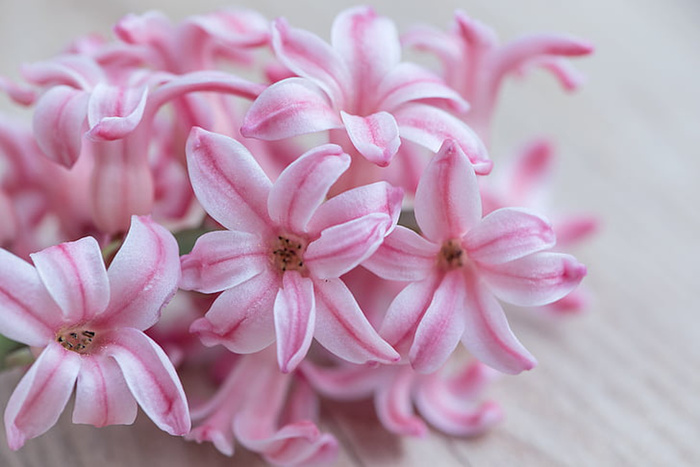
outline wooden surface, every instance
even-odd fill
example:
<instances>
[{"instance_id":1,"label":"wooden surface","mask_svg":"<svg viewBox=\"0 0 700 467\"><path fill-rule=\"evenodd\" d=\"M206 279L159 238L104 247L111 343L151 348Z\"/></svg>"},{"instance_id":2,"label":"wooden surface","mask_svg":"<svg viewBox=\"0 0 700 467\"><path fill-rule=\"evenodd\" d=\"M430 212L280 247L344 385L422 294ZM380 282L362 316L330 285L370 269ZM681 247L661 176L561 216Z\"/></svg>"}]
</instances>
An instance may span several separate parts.
<instances>
[{"instance_id":1,"label":"wooden surface","mask_svg":"<svg viewBox=\"0 0 700 467\"><path fill-rule=\"evenodd\" d=\"M539 360L539 367L525 375L501 379L492 392L507 412L506 420L487 435L474 440L449 439L434 433L422 440L393 438L374 423L369 406L327 405L325 427L336 434L344 447L337 465L405 466L438 465L700 466L700 190L696 182L700 173L700 52L700 2L693 0L589 0L585 2L437 0L430 1L374 2L379 12L395 17L401 28L422 20L443 28L457 6L496 28L504 39L535 31L562 31L593 40L597 48L595 56L575 63L589 78L584 90L572 96L563 94L549 76L535 72L526 82L506 85L493 134L492 156L495 160L535 134L553 137L561 155L556 206L599 213L604 225L599 236L575 253L590 267L586 283L595 296L587 314L569 321L546 323L511 313L513 330ZM53 430L14 454L0 440L0 466L189 465L258 465L258 458L241 450L232 460L220 455L209 445L200 446L161 434L142 413L135 427L95 428L71 425L67 412ZM107 30L124 13L159 7L174 19L226 5L217 1L116 0L104 3L85 0L0 0L0 73L16 77L19 63L48 57L76 34ZM350 2L305 2L243 1L238 5L253 5L269 17L286 16L292 24L309 28L328 38L331 19ZM4 405L21 374L13 372L0 375L0 402Z\"/></svg>"}]
</instances>

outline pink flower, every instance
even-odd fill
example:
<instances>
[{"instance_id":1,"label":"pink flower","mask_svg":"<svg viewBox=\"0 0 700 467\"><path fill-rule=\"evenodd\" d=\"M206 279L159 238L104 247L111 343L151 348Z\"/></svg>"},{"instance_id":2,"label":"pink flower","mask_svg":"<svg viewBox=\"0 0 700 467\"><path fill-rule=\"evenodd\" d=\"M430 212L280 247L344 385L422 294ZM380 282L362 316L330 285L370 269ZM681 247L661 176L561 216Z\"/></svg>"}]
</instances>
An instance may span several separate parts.
<instances>
[{"instance_id":1,"label":"pink flower","mask_svg":"<svg viewBox=\"0 0 700 467\"><path fill-rule=\"evenodd\" d=\"M461 365L456 371L446 366L428 375L415 372L409 365L383 365L377 368L357 365L343 364L331 367L321 367L308 362L303 363L300 370L314 388L321 394L332 399L349 401L372 397L378 418L386 429L398 435L423 436L427 435L427 427L423 420L450 436L474 436L482 433L500 421L503 415L499 405L492 401L480 402L484 391L497 373L476 360ZM423 419L414 413L414 405L418 410Z\"/></svg>"},{"instance_id":2,"label":"pink flower","mask_svg":"<svg viewBox=\"0 0 700 467\"><path fill-rule=\"evenodd\" d=\"M97 243L92 237L51 247L31 255L34 266L0 249L0 305L3 311L0 321L0 332L9 338L42 350L11 396L5 412L5 424L10 449L19 449L27 439L39 436L56 423L77 383L73 422L99 426L134 423L138 404L160 428L173 435L183 435L189 431L190 421L184 392L172 365L161 348L142 332L158 320L161 307L174 293L179 276L178 247L172 235L149 219L133 217L131 228L122 247L107 270Z\"/></svg>"},{"instance_id":3,"label":"pink flower","mask_svg":"<svg viewBox=\"0 0 700 467\"><path fill-rule=\"evenodd\" d=\"M439 57L443 65L445 81L472 105L465 119L484 141L488 141L491 119L503 79L509 74L522 74L528 67L539 66L552 72L566 90L575 90L582 81L582 77L568 62L566 58L590 54L594 50L589 42L563 35L549 34L534 34L517 39L501 46L495 31L488 26L471 18L463 12L455 11L455 25L448 34L428 27L417 28L402 37L404 44L433 52Z\"/></svg>"},{"instance_id":4,"label":"pink flower","mask_svg":"<svg viewBox=\"0 0 700 467\"><path fill-rule=\"evenodd\" d=\"M305 381L296 374L282 374L277 367L273 351L265 350L258 353L238 357L232 369L215 394L209 401L193 409L192 418L199 424L185 437L198 442L211 441L220 452L231 457L234 453L234 438L249 450L259 453L269 464L287 466L304 466L330 463L337 457L338 443L332 435L320 432L314 421L318 419L318 398Z\"/></svg>"},{"instance_id":5,"label":"pink flower","mask_svg":"<svg viewBox=\"0 0 700 467\"><path fill-rule=\"evenodd\" d=\"M351 158L335 145L325 145L309 151L287 167L273 185L247 149L233 139L194 128L187 145L188 168L195 193L207 212L228 230L208 233L199 238L191 254L182 257L183 278L180 287L205 293L222 292L204 318L195 322L192 327L207 345L222 344L237 354L257 352L277 340L278 361L283 372L291 371L305 357L313 336L327 349L344 359L360 363L368 361L392 362L398 358L396 352L376 334L347 288L339 278L373 253L397 222L402 196L401 190L381 182L347 191L324 202L329 188L349 166Z\"/></svg>"},{"instance_id":6,"label":"pink flower","mask_svg":"<svg viewBox=\"0 0 700 467\"><path fill-rule=\"evenodd\" d=\"M534 367L536 361L511 332L502 307L493 295L515 305L534 306L552 302L564 296L576 287L585 274L586 268L569 255L543 251L555 245L555 235L547 221L527 210L507 208L493 212L482 219L482 208L476 176L468 160L457 144L448 140L429 164L418 186L415 201L415 215L423 237L406 228L397 227L372 257L362 264L385 279L411 281L391 303L379 333L401 352L406 352L413 367L420 372L429 373L440 367L460 342L478 359L498 370L514 374Z\"/></svg>"},{"instance_id":7,"label":"pink flower","mask_svg":"<svg viewBox=\"0 0 700 467\"><path fill-rule=\"evenodd\" d=\"M280 61L299 76L277 82L264 91L254 103L246 116L241 132L244 136L272 140L333 129L345 129L354 148L368 160L380 166L387 166L398 150L402 139L413 141L435 152L446 137L455 139L462 147L480 174L488 173L492 165L481 142L468 126L436 104L464 112L466 103L434 74L414 64L400 62L401 47L395 25L389 19L379 16L369 7L357 7L341 13L333 24L331 45L307 31L291 28L283 18L273 23L272 44Z\"/></svg>"}]
</instances>

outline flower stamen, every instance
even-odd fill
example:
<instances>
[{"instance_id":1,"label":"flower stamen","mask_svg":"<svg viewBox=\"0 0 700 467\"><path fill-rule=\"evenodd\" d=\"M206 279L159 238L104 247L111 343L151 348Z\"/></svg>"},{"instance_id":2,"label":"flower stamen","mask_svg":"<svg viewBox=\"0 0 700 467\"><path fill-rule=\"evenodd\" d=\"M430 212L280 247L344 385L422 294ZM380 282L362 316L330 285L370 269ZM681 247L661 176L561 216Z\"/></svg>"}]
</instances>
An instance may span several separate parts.
<instances>
[{"instance_id":1,"label":"flower stamen","mask_svg":"<svg viewBox=\"0 0 700 467\"><path fill-rule=\"evenodd\" d=\"M68 350L74 351L81 354L88 352L95 338L95 332L88 330L77 330L73 329L62 332L59 332L56 337L56 341Z\"/></svg>"},{"instance_id":2,"label":"flower stamen","mask_svg":"<svg viewBox=\"0 0 700 467\"><path fill-rule=\"evenodd\" d=\"M274 263L280 271L296 270L300 271L304 270L303 254L306 248L304 242L298 239L280 235L274 244L272 254Z\"/></svg>"},{"instance_id":3,"label":"flower stamen","mask_svg":"<svg viewBox=\"0 0 700 467\"><path fill-rule=\"evenodd\" d=\"M444 242L438 255L438 264L442 269L449 270L455 269L464 266L467 258L467 256L458 239L451 239L445 242Z\"/></svg>"}]
</instances>

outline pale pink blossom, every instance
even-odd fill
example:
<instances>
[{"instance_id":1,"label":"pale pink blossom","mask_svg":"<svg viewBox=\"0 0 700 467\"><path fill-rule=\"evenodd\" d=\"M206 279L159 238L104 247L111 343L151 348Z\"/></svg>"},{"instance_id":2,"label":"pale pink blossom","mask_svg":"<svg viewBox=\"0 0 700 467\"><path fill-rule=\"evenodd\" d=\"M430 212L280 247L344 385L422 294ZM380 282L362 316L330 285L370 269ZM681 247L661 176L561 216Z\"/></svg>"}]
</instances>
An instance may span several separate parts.
<instances>
[{"instance_id":1,"label":"pale pink blossom","mask_svg":"<svg viewBox=\"0 0 700 467\"><path fill-rule=\"evenodd\" d=\"M387 18L378 16L371 7L357 7L341 12L333 23L331 45L310 32L290 27L284 19L275 20L272 29L272 43L279 60L298 76L276 82L260 95L247 114L241 132L244 136L273 140L333 129L344 129L355 150L374 164L386 167L397 152L403 139L415 142L436 152L445 138L453 138L461 145L480 174L490 172L491 163L481 142L471 129L442 107L447 107L462 113L467 107L466 102L434 74L414 64L401 61L401 47L394 23Z\"/></svg>"},{"instance_id":2,"label":"pale pink blossom","mask_svg":"<svg viewBox=\"0 0 700 467\"><path fill-rule=\"evenodd\" d=\"M455 23L448 33L429 27L416 28L402 37L404 44L433 52L442 61L444 80L468 101L471 107L465 118L484 141L488 141L491 119L503 79L509 74L520 75L529 67L538 66L550 71L567 91L576 89L584 78L570 65L566 58L590 54L593 48L590 42L560 34L533 34L516 39L504 45L500 44L496 33L493 29L458 10L455 14Z\"/></svg>"},{"instance_id":3,"label":"pale pink blossom","mask_svg":"<svg viewBox=\"0 0 700 467\"><path fill-rule=\"evenodd\" d=\"M192 418L196 425L185 438L199 442L212 442L220 452L231 457L234 453L236 440L246 448L259 454L272 465L293 466L328 465L337 457L338 443L332 435L321 433L315 423L319 417L318 398L306 382L295 374L282 374L277 367L274 353L269 349L256 353L237 357L228 375L220 385L215 395L207 402L192 409Z\"/></svg>"},{"instance_id":4,"label":"pale pink blossom","mask_svg":"<svg viewBox=\"0 0 700 467\"><path fill-rule=\"evenodd\" d=\"M482 219L482 208L476 176L470 163L457 144L448 140L429 164L418 186L415 201L415 216L423 236L399 225L386 239L381 247L363 265L381 277L411 282L391 303L379 333L406 356L417 371L427 373L434 371L442 365L460 342L478 359L500 371L514 374L534 367L536 361L512 333L497 297L509 303L526 306L538 306L558 300L573 290L585 275L586 268L569 255L545 251L554 246L555 236L550 224L538 215L523 209L505 208L493 212Z\"/></svg>"},{"instance_id":5,"label":"pale pink blossom","mask_svg":"<svg viewBox=\"0 0 700 467\"><path fill-rule=\"evenodd\" d=\"M503 415L499 405L492 401L482 402L484 392L496 375L495 371L476 361L463 363L456 369L448 365L430 374L417 373L408 365L380 366L375 368L344 363L330 367L316 365L305 361L299 369L320 394L335 400L352 401L372 397L378 419L386 429L398 435L427 436L427 427L424 420L437 429L451 436L474 436L483 433L501 420ZM419 415L415 414L414 407L418 410Z\"/></svg>"},{"instance_id":6,"label":"pale pink blossom","mask_svg":"<svg viewBox=\"0 0 700 467\"><path fill-rule=\"evenodd\" d=\"M207 293L222 292L204 318L195 322L192 327L207 345L222 344L234 352L249 353L261 350L276 340L280 368L286 372L296 367L306 354L313 337L333 353L352 362L380 361L389 362L399 359L397 353L378 336L363 314L349 290L339 278L373 253L397 222L402 196L402 191L382 182L355 188L325 201L328 189L349 166L351 158L335 145L324 145L309 151L287 167L273 185L244 146L233 139L194 128L187 145L188 168L195 193L207 212L227 230L208 233L199 238L192 252L182 258L183 276L181 288Z\"/></svg>"},{"instance_id":7,"label":"pale pink blossom","mask_svg":"<svg viewBox=\"0 0 700 467\"><path fill-rule=\"evenodd\" d=\"M39 436L54 425L76 387L73 421L98 426L133 423L139 406L162 429L173 435L183 435L189 431L190 421L184 392L172 365L160 347L142 332L157 321L161 308L174 292L180 275L177 244L171 234L147 218L133 217L130 231L110 267L106 270L97 242L91 237L57 245L32 254L33 266L4 250L0 250L0 305L3 311L0 321L0 332L9 338L42 350L11 396L5 412L5 425L10 449L18 449L29 439Z\"/></svg>"}]
</instances>

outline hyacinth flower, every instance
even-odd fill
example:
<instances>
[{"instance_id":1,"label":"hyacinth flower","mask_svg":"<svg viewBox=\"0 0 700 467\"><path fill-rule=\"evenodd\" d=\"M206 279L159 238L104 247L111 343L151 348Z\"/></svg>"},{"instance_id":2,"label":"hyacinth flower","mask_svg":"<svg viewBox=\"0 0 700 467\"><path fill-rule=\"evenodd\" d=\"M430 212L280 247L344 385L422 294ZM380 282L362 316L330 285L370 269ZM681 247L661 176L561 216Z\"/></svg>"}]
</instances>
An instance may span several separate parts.
<instances>
[{"instance_id":1,"label":"hyacinth flower","mask_svg":"<svg viewBox=\"0 0 700 467\"><path fill-rule=\"evenodd\" d=\"M135 67L104 67L90 57L74 54L66 54L45 62L30 64L23 69L24 78L45 91L37 99L33 119L34 131L37 143L47 157L70 169L85 151L94 159L90 190L91 210L95 226L104 233L115 234L127 230L132 214L151 214L154 200L154 181L148 155L154 131L158 129L153 124L157 112L166 104L189 93L207 91L224 93L251 99L256 97L264 87L221 71L207 70L180 75L173 75L162 72L152 72Z\"/></svg>"},{"instance_id":2,"label":"hyacinth flower","mask_svg":"<svg viewBox=\"0 0 700 467\"><path fill-rule=\"evenodd\" d=\"M180 288L207 293L222 292L204 318L194 322L191 328L206 345L222 344L235 353L253 353L265 348L276 340L280 370L292 371L305 356L313 337L332 353L353 363L398 361L398 354L380 338L365 317L351 293L339 277L352 269L373 253L397 222L403 192L384 182L358 187L324 201L329 188L350 165L350 157L336 145L324 145L308 151L287 167L273 185L246 148L233 139L194 128L187 144L188 169L195 193L207 213L228 230L206 233L198 239L191 253L182 257L183 276Z\"/></svg>"},{"instance_id":3,"label":"hyacinth flower","mask_svg":"<svg viewBox=\"0 0 700 467\"><path fill-rule=\"evenodd\" d=\"M513 374L535 367L535 360L512 333L497 297L509 303L525 306L538 306L558 300L573 290L586 274L586 268L570 255L545 251L555 246L555 236L551 226L544 218L524 209L506 208L495 211L482 219L482 207L476 175L467 157L455 142L448 140L428 165L418 186L415 199L415 217L423 236L401 226L397 227L372 257L363 262L364 266L384 279L410 281L390 305L379 333L400 352L407 355L413 368L424 373L435 371L444 363L460 341L477 359L502 372Z\"/></svg>"},{"instance_id":4,"label":"hyacinth flower","mask_svg":"<svg viewBox=\"0 0 700 467\"><path fill-rule=\"evenodd\" d=\"M18 449L29 439L39 436L55 424L76 386L73 422L99 426L133 423L139 405L158 427L174 435L185 435L191 427L185 394L174 368L161 348L142 332L158 320L161 307L175 292L180 273L177 243L169 232L149 219L133 217L131 228L121 248L107 270L97 242L91 237L53 246L31 255L34 266L4 250L0 250L0 334L37 349L40 353L9 399L4 418L10 449Z\"/></svg>"},{"instance_id":5,"label":"hyacinth flower","mask_svg":"<svg viewBox=\"0 0 700 467\"><path fill-rule=\"evenodd\" d=\"M556 160L556 153L551 143L544 139L537 139L522 147L506 165L500 166L502 170L492 174L488 179L480 179L480 189L482 197L484 214L509 206L519 206L545 213L552 212L551 202L552 174ZM574 247L595 233L598 228L599 220L592 215L574 213L565 215L549 215L557 240L557 248L561 250ZM576 313L582 311L587 302L585 288L579 287L561 299L539 308L548 314L558 315Z\"/></svg>"},{"instance_id":6,"label":"hyacinth flower","mask_svg":"<svg viewBox=\"0 0 700 467\"><path fill-rule=\"evenodd\" d=\"M283 374L278 370L274 352L267 349L257 353L237 357L228 375L210 400L192 410L192 418L196 425L185 438L199 442L211 441L219 451L228 456L234 455L234 439L248 449L259 454L272 465L301 466L328 464L336 458L339 445L332 435L321 433L314 422L318 417L318 398L306 383L295 374Z\"/></svg>"},{"instance_id":7,"label":"hyacinth flower","mask_svg":"<svg viewBox=\"0 0 700 467\"><path fill-rule=\"evenodd\" d=\"M379 420L386 429L398 435L419 436L428 435L426 422L448 435L465 437L479 435L500 421L503 415L499 405L492 401L480 402L486 389L498 373L477 361L463 363L456 371L448 365L430 374L418 374L408 365L383 365L376 368L343 363L330 367L317 365L305 361L299 369L315 390L324 396L336 400L351 401L372 397ZM414 405L420 415L415 414Z\"/></svg>"},{"instance_id":8,"label":"hyacinth flower","mask_svg":"<svg viewBox=\"0 0 700 467\"><path fill-rule=\"evenodd\" d=\"M559 34L533 34L515 40L504 45L500 44L496 33L493 29L458 10L455 14L455 22L451 30L447 33L428 27L417 28L401 37L404 44L434 53L442 61L444 80L471 104L465 120L484 141L488 141L492 116L503 79L510 74L520 75L529 67L538 66L550 71L559 81L566 90L575 90L582 81L582 77L565 59L589 54L594 50L590 42Z\"/></svg>"},{"instance_id":9,"label":"hyacinth flower","mask_svg":"<svg viewBox=\"0 0 700 467\"><path fill-rule=\"evenodd\" d=\"M330 141L340 143L348 153L358 153L377 166L386 167L398 150L402 139L409 140L436 152L445 138L454 138L469 157L479 174L488 174L492 165L481 142L467 125L444 108L464 112L467 108L466 102L434 74L412 63L400 62L401 46L394 23L387 18L378 16L371 7L358 7L341 12L333 23L330 45L312 33L290 27L284 19L275 20L272 27L272 44L277 57L287 68L298 75L275 83L268 88L256 99L245 117L241 132L244 136L269 140L277 140L299 135L328 130L344 130L345 136ZM355 179L372 181L373 166L359 161L356 165L368 173L357 173Z\"/></svg>"}]
</instances>

